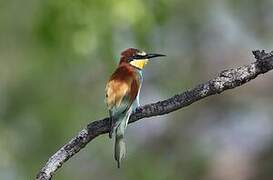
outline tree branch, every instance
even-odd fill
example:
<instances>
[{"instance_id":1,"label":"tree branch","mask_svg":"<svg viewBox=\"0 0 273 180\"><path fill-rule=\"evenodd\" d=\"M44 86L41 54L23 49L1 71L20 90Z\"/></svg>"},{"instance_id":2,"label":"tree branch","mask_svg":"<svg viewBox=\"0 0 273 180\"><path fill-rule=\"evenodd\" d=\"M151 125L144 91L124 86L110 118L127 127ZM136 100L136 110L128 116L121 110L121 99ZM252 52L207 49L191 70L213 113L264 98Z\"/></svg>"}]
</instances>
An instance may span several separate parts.
<instances>
[{"instance_id":1,"label":"tree branch","mask_svg":"<svg viewBox=\"0 0 273 180\"><path fill-rule=\"evenodd\" d=\"M273 51L270 53L265 53L265 51L258 51L253 51L256 61L248 65L243 66L235 69L230 69L222 71L216 78L212 79L207 82L198 85L194 88L186 91L180 94L175 95L170 98L156 103L148 104L138 108L135 113L131 115L129 123L132 123L143 118L144 118L166 114L187 106L204 98L212 95L219 94L224 91L230 89L240 86L255 78L259 75L267 72L273 69ZM105 119L94 121L87 125L87 127L79 132L78 135L73 138L53 155L49 159L45 165L40 171L37 175L36 180L47 180L51 179L54 174L62 165L62 164L68 160L82 149L92 140L98 136L106 133L109 131L108 122L109 118L103 118Z\"/></svg>"}]
</instances>

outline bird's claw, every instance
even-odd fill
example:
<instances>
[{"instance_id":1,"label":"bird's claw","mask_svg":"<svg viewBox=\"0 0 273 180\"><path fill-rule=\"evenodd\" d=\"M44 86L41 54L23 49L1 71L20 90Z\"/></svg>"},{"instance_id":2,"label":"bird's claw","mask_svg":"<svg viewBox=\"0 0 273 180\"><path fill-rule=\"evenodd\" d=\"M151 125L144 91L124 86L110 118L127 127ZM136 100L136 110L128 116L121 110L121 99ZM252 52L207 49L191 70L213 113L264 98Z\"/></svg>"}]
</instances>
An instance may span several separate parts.
<instances>
[{"instance_id":1,"label":"bird's claw","mask_svg":"<svg viewBox=\"0 0 273 180\"><path fill-rule=\"evenodd\" d=\"M143 110L143 108L139 106L137 108L132 111L132 113L136 113L144 111Z\"/></svg>"}]
</instances>

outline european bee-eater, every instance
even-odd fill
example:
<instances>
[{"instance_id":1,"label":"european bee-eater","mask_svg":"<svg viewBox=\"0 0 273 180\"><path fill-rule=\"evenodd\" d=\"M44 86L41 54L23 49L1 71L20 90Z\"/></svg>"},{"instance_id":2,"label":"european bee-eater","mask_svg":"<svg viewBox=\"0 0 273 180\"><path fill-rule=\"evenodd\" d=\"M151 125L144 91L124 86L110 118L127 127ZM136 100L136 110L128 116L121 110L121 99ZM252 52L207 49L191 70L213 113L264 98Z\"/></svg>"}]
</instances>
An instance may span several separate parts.
<instances>
[{"instance_id":1,"label":"european bee-eater","mask_svg":"<svg viewBox=\"0 0 273 180\"><path fill-rule=\"evenodd\" d=\"M161 54L149 54L143 51L137 50L139 49L129 48L122 52L119 64L117 68L110 78L106 86L106 103L108 107L110 117L109 126L110 127L109 136L111 139L113 133L115 134L114 155L116 161L119 169L121 160L125 157L126 150L124 136L125 130L127 126L129 118L131 114L139 105L139 94L141 86L143 79L142 71L144 67L152 57L153 58L161 56L166 56Z\"/></svg>"}]
</instances>

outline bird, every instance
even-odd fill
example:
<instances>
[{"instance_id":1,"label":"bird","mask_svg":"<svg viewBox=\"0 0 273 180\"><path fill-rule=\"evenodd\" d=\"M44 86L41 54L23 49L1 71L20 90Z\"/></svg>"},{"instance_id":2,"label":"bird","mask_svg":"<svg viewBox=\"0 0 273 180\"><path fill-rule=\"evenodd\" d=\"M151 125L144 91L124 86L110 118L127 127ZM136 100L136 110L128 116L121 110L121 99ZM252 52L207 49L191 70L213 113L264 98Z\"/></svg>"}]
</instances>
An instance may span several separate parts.
<instances>
[{"instance_id":1,"label":"bird","mask_svg":"<svg viewBox=\"0 0 273 180\"><path fill-rule=\"evenodd\" d=\"M126 153L125 138L125 132L131 113L135 112L136 108L140 106L139 101L139 95L143 80L143 69L150 59L157 57L165 56L164 54L148 53L138 49L134 48L128 48L122 52L118 66L114 72L110 77L106 85L105 92L105 99L106 103L109 113L109 138L111 139L114 133L115 136L114 147L114 157L117 163L117 167L120 168L120 164L122 159L124 159Z\"/></svg>"}]
</instances>

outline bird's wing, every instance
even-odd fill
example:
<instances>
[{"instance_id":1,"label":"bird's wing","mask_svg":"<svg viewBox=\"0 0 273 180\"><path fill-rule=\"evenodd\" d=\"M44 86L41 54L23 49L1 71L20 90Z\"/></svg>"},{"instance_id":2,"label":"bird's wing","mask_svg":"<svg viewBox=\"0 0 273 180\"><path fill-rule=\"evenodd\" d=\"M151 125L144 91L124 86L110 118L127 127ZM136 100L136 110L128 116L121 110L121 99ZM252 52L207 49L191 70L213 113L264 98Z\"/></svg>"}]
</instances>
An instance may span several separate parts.
<instances>
[{"instance_id":1,"label":"bird's wing","mask_svg":"<svg viewBox=\"0 0 273 180\"><path fill-rule=\"evenodd\" d=\"M137 74L128 66L124 65L125 66L121 66L114 72L106 86L106 102L111 115L118 115L129 109L131 105L135 99L138 93L140 85Z\"/></svg>"},{"instance_id":2,"label":"bird's wing","mask_svg":"<svg viewBox=\"0 0 273 180\"><path fill-rule=\"evenodd\" d=\"M110 112L110 116L115 116L120 114L128 110L132 104L136 97L138 93L138 88L139 86L137 80L133 78L129 78L127 79L113 79L108 82L106 88L106 103Z\"/></svg>"}]
</instances>

